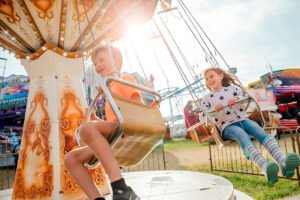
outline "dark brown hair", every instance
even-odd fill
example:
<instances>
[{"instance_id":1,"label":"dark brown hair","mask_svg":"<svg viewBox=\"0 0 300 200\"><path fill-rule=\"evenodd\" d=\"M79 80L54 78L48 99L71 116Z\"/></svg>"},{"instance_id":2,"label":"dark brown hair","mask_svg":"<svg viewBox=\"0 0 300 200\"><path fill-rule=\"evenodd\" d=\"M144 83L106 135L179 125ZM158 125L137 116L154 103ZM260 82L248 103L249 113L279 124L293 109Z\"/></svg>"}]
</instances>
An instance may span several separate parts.
<instances>
[{"instance_id":1,"label":"dark brown hair","mask_svg":"<svg viewBox=\"0 0 300 200\"><path fill-rule=\"evenodd\" d=\"M204 77L207 73L208 72L212 70L216 72L216 73L220 75L221 74L223 74L224 78L223 76L222 82L222 86L225 87L232 85L232 84L237 86L241 88L240 84L237 81L237 80L232 74L225 71L219 67L218 66L214 66L209 68L204 71ZM206 83L206 87L211 91L211 88L208 87Z\"/></svg>"},{"instance_id":2,"label":"dark brown hair","mask_svg":"<svg viewBox=\"0 0 300 200\"><path fill-rule=\"evenodd\" d=\"M122 63L123 62L122 55L119 49L112 46L107 46L101 45L103 46L100 46L94 49L91 54L91 57L93 64L95 59L98 54L98 53L102 53L104 52L108 54L109 56L110 54L110 48L111 50L114 61L115 64L118 69L121 69Z\"/></svg>"}]
</instances>

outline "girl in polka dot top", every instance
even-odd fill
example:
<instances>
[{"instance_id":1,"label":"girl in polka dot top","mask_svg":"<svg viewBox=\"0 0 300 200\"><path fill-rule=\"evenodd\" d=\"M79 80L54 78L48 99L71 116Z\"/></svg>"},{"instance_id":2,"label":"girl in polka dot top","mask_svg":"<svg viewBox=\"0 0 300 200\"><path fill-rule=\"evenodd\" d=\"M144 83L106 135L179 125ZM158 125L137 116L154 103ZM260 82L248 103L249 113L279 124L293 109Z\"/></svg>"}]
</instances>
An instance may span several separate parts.
<instances>
[{"instance_id":1,"label":"girl in polka dot top","mask_svg":"<svg viewBox=\"0 0 300 200\"><path fill-rule=\"evenodd\" d=\"M238 142L247 158L252 160L255 165L263 171L268 181L274 183L278 181L278 172L280 167L283 175L287 177L293 177L295 170L300 164L300 157L294 153L289 153L285 156L282 152L276 140L272 136L267 134L263 128L259 126L256 122L249 119L247 114L243 109L241 99L249 97L247 93L242 90L238 85L235 78L230 74L218 67L213 67L206 70L204 74L207 88L211 91L209 94L204 97L201 103L202 117L209 116L212 121L219 129L222 137L225 139L233 140ZM251 136L258 140L267 150L276 161L267 161L256 148L249 137ZM216 112L211 113L212 109Z\"/></svg>"}]
</instances>

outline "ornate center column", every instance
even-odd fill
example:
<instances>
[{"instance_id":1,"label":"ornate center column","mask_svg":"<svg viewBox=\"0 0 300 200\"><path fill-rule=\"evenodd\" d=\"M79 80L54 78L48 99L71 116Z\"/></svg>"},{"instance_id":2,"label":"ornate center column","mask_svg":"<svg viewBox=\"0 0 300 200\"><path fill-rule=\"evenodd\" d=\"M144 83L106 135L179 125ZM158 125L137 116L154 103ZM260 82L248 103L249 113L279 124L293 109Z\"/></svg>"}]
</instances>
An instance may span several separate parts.
<instances>
[{"instance_id":1,"label":"ornate center column","mask_svg":"<svg viewBox=\"0 0 300 200\"><path fill-rule=\"evenodd\" d=\"M64 166L64 158L67 152L78 147L74 135L74 131L85 119L84 113L87 106L83 81L83 70L81 53L66 53L62 54L58 48L48 45L38 54L28 55L21 61L25 68L30 78L30 85L21 146L13 193L13 199L82 199L85 195L79 188ZM91 172L96 183L104 194L110 192L106 183L104 169L100 167Z\"/></svg>"}]
</instances>

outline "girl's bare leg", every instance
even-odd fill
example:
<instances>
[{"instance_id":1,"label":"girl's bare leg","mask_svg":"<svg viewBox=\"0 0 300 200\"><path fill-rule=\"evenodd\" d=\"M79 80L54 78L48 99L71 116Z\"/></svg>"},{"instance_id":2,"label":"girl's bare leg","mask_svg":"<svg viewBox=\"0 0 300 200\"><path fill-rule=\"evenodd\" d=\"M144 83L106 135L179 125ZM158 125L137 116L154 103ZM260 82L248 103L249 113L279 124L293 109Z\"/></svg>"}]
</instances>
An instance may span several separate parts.
<instances>
[{"instance_id":1,"label":"girl's bare leg","mask_svg":"<svg viewBox=\"0 0 300 200\"><path fill-rule=\"evenodd\" d=\"M92 151L100 161L106 172L109 177L110 181L113 182L122 178L120 170L117 162L114 156L110 146L107 140L107 139L113 131L114 129L118 124L118 122L97 121L93 121L85 124L83 126L80 130L80 135L81 139L85 142L85 144L89 146Z\"/></svg>"},{"instance_id":2,"label":"girl's bare leg","mask_svg":"<svg viewBox=\"0 0 300 200\"><path fill-rule=\"evenodd\" d=\"M84 163L90 160L94 155L91 149L88 146L68 152L65 158L65 166L72 175L74 178L76 182L85 193L90 199L94 199L101 196L100 193L97 188L91 175L88 170L84 165Z\"/></svg>"}]
</instances>

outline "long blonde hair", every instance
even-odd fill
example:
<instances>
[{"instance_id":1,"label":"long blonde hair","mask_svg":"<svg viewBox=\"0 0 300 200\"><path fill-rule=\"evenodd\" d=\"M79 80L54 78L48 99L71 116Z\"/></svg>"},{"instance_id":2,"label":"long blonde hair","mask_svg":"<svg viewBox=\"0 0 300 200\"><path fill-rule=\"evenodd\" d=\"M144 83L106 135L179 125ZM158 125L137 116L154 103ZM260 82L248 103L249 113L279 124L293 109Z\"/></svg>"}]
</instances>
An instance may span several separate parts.
<instances>
[{"instance_id":1,"label":"long blonde hair","mask_svg":"<svg viewBox=\"0 0 300 200\"><path fill-rule=\"evenodd\" d=\"M223 76L222 82L222 86L225 87L232 85L232 84L237 86L237 87L241 88L241 86L237 81L237 80L232 74L225 71L219 67L218 66L214 66L209 68L204 71L204 77L207 73L208 72L212 70L216 72L216 73L220 75L221 74L223 74L224 78ZM208 87L207 83L206 82L206 87L211 91L212 89Z\"/></svg>"}]
</instances>

